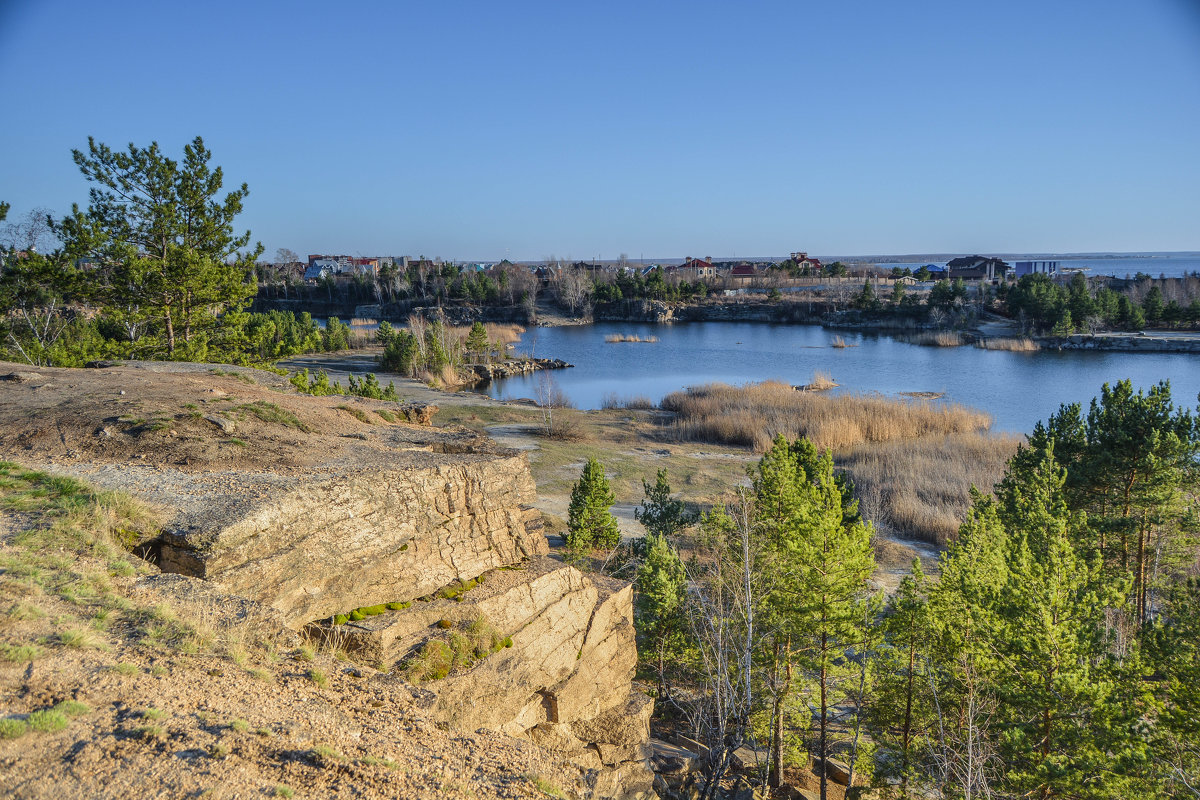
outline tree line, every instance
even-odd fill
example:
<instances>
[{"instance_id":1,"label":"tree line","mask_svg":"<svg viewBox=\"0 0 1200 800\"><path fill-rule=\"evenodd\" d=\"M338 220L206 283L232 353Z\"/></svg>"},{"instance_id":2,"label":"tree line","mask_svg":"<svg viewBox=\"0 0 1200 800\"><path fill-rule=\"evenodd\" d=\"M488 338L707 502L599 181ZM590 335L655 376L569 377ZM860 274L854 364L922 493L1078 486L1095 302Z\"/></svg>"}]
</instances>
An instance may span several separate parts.
<instances>
[{"instance_id":1,"label":"tree line","mask_svg":"<svg viewBox=\"0 0 1200 800\"><path fill-rule=\"evenodd\" d=\"M826 797L827 763L836 754L855 776L893 797L1044 798L1196 797L1200 781L1200 520L1196 507L1200 423L1191 411L1173 406L1166 382L1141 393L1126 380L1103 389L1087 410L1069 404L1034 429L992 492L974 491L971 511L930 578L919 560L890 598L873 588L872 525L859 515L852 481L806 441L777 441L750 472L750 487L696 518L672 493L662 471L638 513L649 534L636 548L636 614L641 670L656 683L660 709L710 747L695 786L698 796L714 798L736 748L750 742L769 752L760 780L779 787L790 770L815 767ZM572 536L611 542L611 530L594 507L609 502L591 464L572 497Z\"/></svg>"}]
</instances>

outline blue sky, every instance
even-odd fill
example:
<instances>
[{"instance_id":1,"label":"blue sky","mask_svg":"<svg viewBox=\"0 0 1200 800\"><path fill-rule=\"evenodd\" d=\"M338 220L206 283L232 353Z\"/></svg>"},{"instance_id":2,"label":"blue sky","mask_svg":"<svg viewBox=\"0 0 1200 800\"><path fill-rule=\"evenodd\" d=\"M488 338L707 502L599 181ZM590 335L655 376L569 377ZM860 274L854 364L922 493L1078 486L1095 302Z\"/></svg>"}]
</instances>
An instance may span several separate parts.
<instances>
[{"instance_id":1,"label":"blue sky","mask_svg":"<svg viewBox=\"0 0 1200 800\"><path fill-rule=\"evenodd\" d=\"M231 181L251 186L242 222L269 250L480 258L763 255L802 249L818 254L1200 250L1200 2L1193 0L1054 0L867 2L410 3L96 2L0 0L0 70L5 124L0 127L0 194L18 215L36 206L64 214L88 192L69 155L92 137L114 146L157 140L171 154L200 133Z\"/></svg>"}]
</instances>

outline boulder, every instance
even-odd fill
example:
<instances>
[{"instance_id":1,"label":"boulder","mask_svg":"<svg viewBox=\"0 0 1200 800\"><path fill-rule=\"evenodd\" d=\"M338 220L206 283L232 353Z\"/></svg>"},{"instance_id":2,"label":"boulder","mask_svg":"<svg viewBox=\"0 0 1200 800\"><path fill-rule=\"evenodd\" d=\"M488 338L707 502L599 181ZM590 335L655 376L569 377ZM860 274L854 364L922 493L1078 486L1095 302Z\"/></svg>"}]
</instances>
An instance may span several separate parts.
<instances>
[{"instance_id":1,"label":"boulder","mask_svg":"<svg viewBox=\"0 0 1200 800\"><path fill-rule=\"evenodd\" d=\"M830 780L844 786L848 786L850 778L850 769L848 764L837 759L831 758L827 758L825 762L826 777ZM814 770L819 776L822 764L822 759L814 759Z\"/></svg>"}]
</instances>

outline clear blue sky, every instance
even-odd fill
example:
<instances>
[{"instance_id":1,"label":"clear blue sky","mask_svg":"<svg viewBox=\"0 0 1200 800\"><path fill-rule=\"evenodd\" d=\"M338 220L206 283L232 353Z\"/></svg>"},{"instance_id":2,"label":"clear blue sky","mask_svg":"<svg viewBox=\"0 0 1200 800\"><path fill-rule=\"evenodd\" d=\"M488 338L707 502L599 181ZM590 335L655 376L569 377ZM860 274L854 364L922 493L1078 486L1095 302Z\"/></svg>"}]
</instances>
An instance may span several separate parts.
<instances>
[{"instance_id":1,"label":"clear blue sky","mask_svg":"<svg viewBox=\"0 0 1200 800\"><path fill-rule=\"evenodd\" d=\"M171 154L200 133L231 182L250 184L244 223L268 250L424 255L451 258L520 258L779 254L800 248L816 254L1200 249L1200 2L1193 0L1051 0L868 2L408 2L308 3L0 0L0 194L18 215L38 205L64 214L88 192L69 155L91 135L112 146L157 141Z\"/></svg>"}]
</instances>

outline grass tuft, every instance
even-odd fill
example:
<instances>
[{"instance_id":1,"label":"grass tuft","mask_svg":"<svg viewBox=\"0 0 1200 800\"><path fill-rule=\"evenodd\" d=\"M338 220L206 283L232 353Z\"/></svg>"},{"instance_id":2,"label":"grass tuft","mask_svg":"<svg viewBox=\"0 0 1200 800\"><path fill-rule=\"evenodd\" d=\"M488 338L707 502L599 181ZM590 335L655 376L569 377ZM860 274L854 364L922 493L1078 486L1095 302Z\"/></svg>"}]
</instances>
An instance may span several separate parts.
<instances>
[{"instance_id":1,"label":"grass tuft","mask_svg":"<svg viewBox=\"0 0 1200 800\"><path fill-rule=\"evenodd\" d=\"M0 720L0 739L14 739L19 738L28 732L28 724L23 720L15 718L5 718Z\"/></svg>"},{"instance_id":2,"label":"grass tuft","mask_svg":"<svg viewBox=\"0 0 1200 800\"><path fill-rule=\"evenodd\" d=\"M66 714L56 709L46 709L32 712L28 718L28 726L35 731L43 733L59 732L69 726L69 720Z\"/></svg>"}]
</instances>

